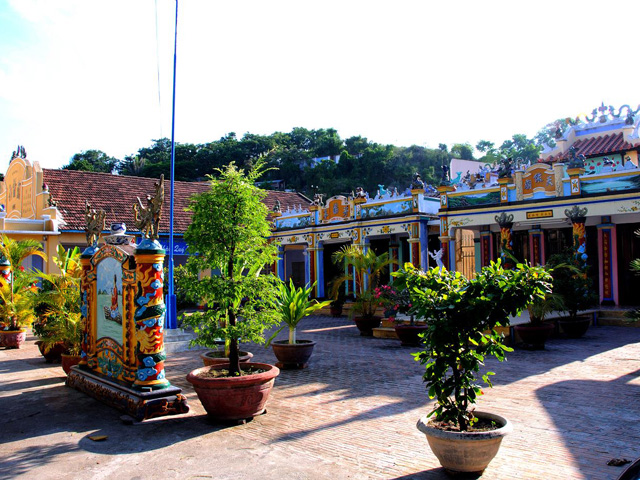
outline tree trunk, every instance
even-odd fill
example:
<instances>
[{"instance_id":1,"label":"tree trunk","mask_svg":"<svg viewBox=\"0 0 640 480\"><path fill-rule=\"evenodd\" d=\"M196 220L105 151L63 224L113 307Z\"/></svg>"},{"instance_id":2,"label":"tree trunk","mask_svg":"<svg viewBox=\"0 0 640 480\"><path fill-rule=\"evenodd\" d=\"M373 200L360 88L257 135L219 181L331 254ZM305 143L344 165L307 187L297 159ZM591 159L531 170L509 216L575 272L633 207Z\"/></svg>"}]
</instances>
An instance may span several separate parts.
<instances>
[{"instance_id":1,"label":"tree trunk","mask_svg":"<svg viewBox=\"0 0 640 480\"><path fill-rule=\"evenodd\" d=\"M295 344L296 342L296 328L294 327L289 327L289 344Z\"/></svg>"}]
</instances>

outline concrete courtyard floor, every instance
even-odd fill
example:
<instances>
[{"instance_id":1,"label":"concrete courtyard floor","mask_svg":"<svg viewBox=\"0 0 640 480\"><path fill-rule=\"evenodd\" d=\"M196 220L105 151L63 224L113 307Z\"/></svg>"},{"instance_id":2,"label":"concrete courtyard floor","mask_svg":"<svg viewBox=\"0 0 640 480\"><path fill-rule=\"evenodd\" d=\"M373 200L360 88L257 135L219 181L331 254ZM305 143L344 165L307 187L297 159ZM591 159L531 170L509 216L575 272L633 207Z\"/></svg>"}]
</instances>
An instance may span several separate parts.
<instances>
[{"instance_id":1,"label":"concrete courtyard floor","mask_svg":"<svg viewBox=\"0 0 640 480\"><path fill-rule=\"evenodd\" d=\"M183 388L192 409L188 414L151 420L135 425L124 425L119 412L65 386L61 366L45 364L31 338L22 350L0 350L0 479L18 478L57 479L143 478L289 479L449 479L432 454L423 435L414 427L418 418L428 412L430 403L421 380L422 367L409 355L417 349L401 347L398 341L361 337L348 319L319 316L303 320L298 337L318 341L308 369L282 372L276 381L267 413L242 426L212 425L184 376L201 365L197 350L170 356L166 368L169 381ZM494 389L486 388L478 408L508 417L514 425L514 432L504 440L500 451L486 471L482 479L616 479L625 467L606 466L611 458L640 458L640 329L617 327L592 327L582 340L552 339L544 351L513 351L505 364L490 360L487 367L496 372ZM276 362L270 350L252 346L255 361ZM107 440L94 443L89 436L106 434Z\"/></svg>"}]
</instances>

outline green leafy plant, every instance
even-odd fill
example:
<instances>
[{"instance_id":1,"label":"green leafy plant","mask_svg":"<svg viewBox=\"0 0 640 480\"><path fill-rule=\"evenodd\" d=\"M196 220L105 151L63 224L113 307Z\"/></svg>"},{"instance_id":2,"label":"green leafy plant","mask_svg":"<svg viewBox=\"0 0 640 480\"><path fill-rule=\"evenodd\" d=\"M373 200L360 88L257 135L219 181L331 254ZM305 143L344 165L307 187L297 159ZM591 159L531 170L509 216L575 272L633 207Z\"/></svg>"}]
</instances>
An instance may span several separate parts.
<instances>
[{"instance_id":1,"label":"green leafy plant","mask_svg":"<svg viewBox=\"0 0 640 480\"><path fill-rule=\"evenodd\" d=\"M36 272L41 279L43 285L32 297L33 305L38 317L34 325L34 332L40 339L46 353L57 344L63 344L66 352L73 355L79 354L81 345L82 329L80 310L80 285L82 270L80 259L81 251L76 247L66 250L59 244L57 250L57 257L51 258L61 273L46 274L42 272Z\"/></svg>"},{"instance_id":2,"label":"green leafy plant","mask_svg":"<svg viewBox=\"0 0 640 480\"><path fill-rule=\"evenodd\" d=\"M279 286L279 294L276 301L277 309L280 319L283 325L274 332L267 343L267 347L285 327L289 327L289 335L288 344L296 344L296 332L297 326L303 318L330 304L330 300L322 302L309 298L315 284L307 288L296 288L290 278L289 284L282 282Z\"/></svg>"},{"instance_id":3,"label":"green leafy plant","mask_svg":"<svg viewBox=\"0 0 640 480\"><path fill-rule=\"evenodd\" d=\"M0 323L4 324L4 330L15 330L29 326L35 318L32 300L34 294L37 290L36 283L38 279L31 270L27 270L22 266L23 260L32 255L38 256L46 260L46 256L42 250L39 242L30 239L16 240L3 235L0 244L0 260L7 261L13 268L8 282L3 281L0 290Z\"/></svg>"},{"instance_id":4,"label":"green leafy plant","mask_svg":"<svg viewBox=\"0 0 640 480\"><path fill-rule=\"evenodd\" d=\"M178 279L180 288L193 300L204 303L208 308L204 311L182 316L184 324L192 326L197 336L193 343L213 348L219 339L225 339L225 354L230 360L229 375L241 375L238 353L238 341L264 342L264 330L279 323L280 318L274 301L278 293L278 279L272 275L262 275L263 266L275 263L277 256L277 246L269 241L270 225L267 219L268 211L262 200L267 193L254 186L259 177L264 171L263 162L258 160L253 169L245 173L241 171L232 163L219 172L219 178L210 177L210 191L192 196L188 210L192 212L192 221L185 234L185 239L194 255L190 256L186 266L189 273ZM211 271L213 275L202 275L203 271Z\"/></svg>"},{"instance_id":5,"label":"green leafy plant","mask_svg":"<svg viewBox=\"0 0 640 480\"><path fill-rule=\"evenodd\" d=\"M598 295L594 292L592 279L589 278L587 268L576 262L575 255L571 252L563 252L565 253L551 255L547 261L547 267L551 269L550 271L553 278L553 292L561 297L562 301L559 310L567 314L570 319L575 319L579 311L588 309L594 306L598 300Z\"/></svg>"},{"instance_id":6,"label":"green leafy plant","mask_svg":"<svg viewBox=\"0 0 640 480\"><path fill-rule=\"evenodd\" d=\"M352 273L339 277L333 282L332 297L336 298L339 290L344 283L355 281L355 300L352 314L359 314L363 317L373 317L380 302L375 297L375 289L387 267L396 261L390 259L388 253L378 255L370 248L365 252L361 246L353 244L342 248L333 254L332 261L337 265L342 264Z\"/></svg>"},{"instance_id":7,"label":"green leafy plant","mask_svg":"<svg viewBox=\"0 0 640 480\"><path fill-rule=\"evenodd\" d=\"M496 327L508 324L509 315L517 315L536 298L543 297L550 289L551 276L543 268L520 264L511 270L505 270L499 261L484 268L472 279L468 279L460 273L434 268L426 272L415 269L410 263L405 264L404 269L392 274L398 281L398 286L408 290L415 313L426 320L428 328L423 334L424 350L413 355L425 367L424 380L430 398L436 398L436 405L429 415L462 431L467 431L476 421L471 408L482 391L477 379L486 356L491 355L503 362L506 352L513 350L503 344L503 336L496 331ZM487 372L480 377L487 385L491 386L490 376L495 373Z\"/></svg>"}]
</instances>

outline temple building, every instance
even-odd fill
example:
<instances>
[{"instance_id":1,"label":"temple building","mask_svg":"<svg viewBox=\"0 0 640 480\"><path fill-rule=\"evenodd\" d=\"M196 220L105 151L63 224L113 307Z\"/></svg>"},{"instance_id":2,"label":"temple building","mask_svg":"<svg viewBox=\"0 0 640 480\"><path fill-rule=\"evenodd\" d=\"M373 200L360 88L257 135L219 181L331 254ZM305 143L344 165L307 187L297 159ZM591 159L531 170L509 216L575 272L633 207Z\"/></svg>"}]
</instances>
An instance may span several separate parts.
<instances>
[{"instance_id":1,"label":"temple building","mask_svg":"<svg viewBox=\"0 0 640 480\"><path fill-rule=\"evenodd\" d=\"M475 272L500 257L503 250L520 261L544 265L549 256L569 248L586 263L599 293L601 305L637 305L640 279L631 272L629 266L631 260L640 257L640 242L635 232L640 229L640 172L638 162L640 119L636 116L640 110L625 105L618 110L603 105L590 115L568 120L569 126L556 132L555 145L544 150L537 164L521 165L517 158L502 164L496 178L489 180L488 175L456 188L446 181L438 188L441 194L439 215L441 240L446 265L454 270L458 266L454 254L461 232L473 238L475 250Z\"/></svg>"}]
</instances>

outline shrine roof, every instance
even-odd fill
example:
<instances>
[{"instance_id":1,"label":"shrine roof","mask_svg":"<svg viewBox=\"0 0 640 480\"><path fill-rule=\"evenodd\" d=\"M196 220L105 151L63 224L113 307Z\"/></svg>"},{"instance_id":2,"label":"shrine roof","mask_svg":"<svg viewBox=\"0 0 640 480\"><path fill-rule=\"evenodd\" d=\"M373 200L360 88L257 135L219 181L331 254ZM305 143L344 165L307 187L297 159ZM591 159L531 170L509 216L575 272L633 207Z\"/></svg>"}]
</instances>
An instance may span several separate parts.
<instances>
[{"instance_id":1,"label":"shrine roof","mask_svg":"<svg viewBox=\"0 0 640 480\"><path fill-rule=\"evenodd\" d=\"M93 208L102 209L106 212L106 225L116 222L125 222L129 230L133 232L134 219L132 207L139 197L144 200L147 194L154 194L154 185L159 179L152 178L116 175L92 172L68 170L43 169L43 180L48 186L51 197L55 202L64 222L60 230L85 230L85 200L89 201ZM187 182L175 181L174 213L174 232L180 234L185 232L191 220L191 214L185 210L192 195L209 190L209 182ZM269 191L263 201L271 212L277 199L283 209L300 205L308 205L311 201L299 192ZM169 229L170 194L170 182L165 179L165 195L160 227L161 232L168 233Z\"/></svg>"},{"instance_id":2,"label":"shrine roof","mask_svg":"<svg viewBox=\"0 0 640 480\"><path fill-rule=\"evenodd\" d=\"M597 156L623 152L635 147L625 140L622 132L618 133L584 139L580 139L574 142L572 146L576 149L575 155L583 154L586 158ZM570 151L550 157L546 161L561 161L570 157Z\"/></svg>"}]
</instances>

